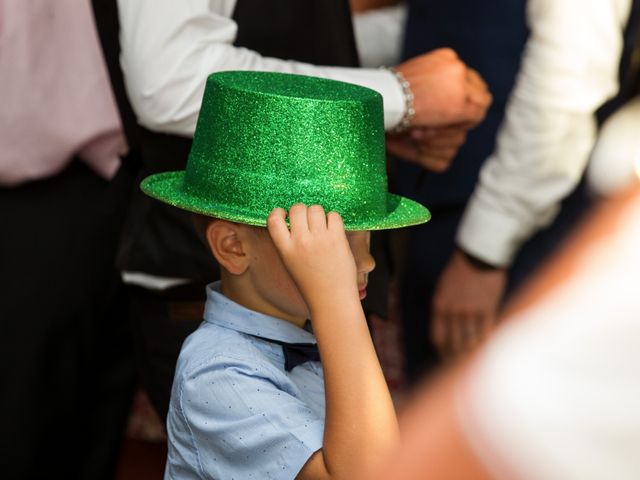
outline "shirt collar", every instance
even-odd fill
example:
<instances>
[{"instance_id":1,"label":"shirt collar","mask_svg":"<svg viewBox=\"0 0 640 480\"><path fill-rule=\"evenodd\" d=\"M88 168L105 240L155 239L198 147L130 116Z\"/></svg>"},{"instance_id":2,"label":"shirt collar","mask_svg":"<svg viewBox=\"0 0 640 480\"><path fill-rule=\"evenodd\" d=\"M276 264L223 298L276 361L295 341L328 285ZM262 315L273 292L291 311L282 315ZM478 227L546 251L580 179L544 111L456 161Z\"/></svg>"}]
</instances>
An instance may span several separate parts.
<instances>
[{"instance_id":1,"label":"shirt collar","mask_svg":"<svg viewBox=\"0 0 640 480\"><path fill-rule=\"evenodd\" d=\"M204 314L204 320L213 324L253 336L290 343L316 343L315 336L310 332L287 321L251 310L229 299L220 292L220 281L207 285L207 299Z\"/></svg>"}]
</instances>

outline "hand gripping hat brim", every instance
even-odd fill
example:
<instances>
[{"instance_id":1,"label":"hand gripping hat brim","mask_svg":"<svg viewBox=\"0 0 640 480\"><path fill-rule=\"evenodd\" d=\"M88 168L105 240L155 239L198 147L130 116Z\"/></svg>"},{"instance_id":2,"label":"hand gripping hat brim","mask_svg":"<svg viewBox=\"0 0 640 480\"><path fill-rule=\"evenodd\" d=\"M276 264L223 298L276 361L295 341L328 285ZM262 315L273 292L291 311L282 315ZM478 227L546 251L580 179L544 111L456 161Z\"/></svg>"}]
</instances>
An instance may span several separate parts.
<instances>
[{"instance_id":1,"label":"hand gripping hat brim","mask_svg":"<svg viewBox=\"0 0 640 480\"><path fill-rule=\"evenodd\" d=\"M268 214L277 206L288 210L294 203L320 204L328 211L336 211L342 215L346 230L376 230L396 228L423 223L430 219L429 210L416 202L388 192L384 140L382 98L377 92L360 86L319 78L280 73L243 71L215 73L208 78L192 147L185 171L159 173L146 178L141 185L142 190L152 197L179 208L213 217L250 225L265 226Z\"/></svg>"}]
</instances>

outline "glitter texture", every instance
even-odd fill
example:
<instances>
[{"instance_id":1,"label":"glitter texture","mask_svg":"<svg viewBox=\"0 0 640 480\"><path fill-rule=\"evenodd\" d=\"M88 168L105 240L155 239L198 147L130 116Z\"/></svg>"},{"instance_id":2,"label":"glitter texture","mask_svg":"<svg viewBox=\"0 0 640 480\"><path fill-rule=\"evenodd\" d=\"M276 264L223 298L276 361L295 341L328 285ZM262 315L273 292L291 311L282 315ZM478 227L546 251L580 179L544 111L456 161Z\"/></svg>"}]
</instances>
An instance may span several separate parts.
<instances>
[{"instance_id":1,"label":"glitter texture","mask_svg":"<svg viewBox=\"0 0 640 480\"><path fill-rule=\"evenodd\" d=\"M157 199L183 209L245 224L265 226L268 214L276 207L288 208L295 203L317 204L340 213L347 230L374 230L395 228L427 222L430 217L428 210L420 204L388 192L385 161L382 97L375 91L351 84L313 77L269 72L233 71L209 75L186 171L160 173L147 178L140 184L144 192Z\"/></svg>"}]
</instances>

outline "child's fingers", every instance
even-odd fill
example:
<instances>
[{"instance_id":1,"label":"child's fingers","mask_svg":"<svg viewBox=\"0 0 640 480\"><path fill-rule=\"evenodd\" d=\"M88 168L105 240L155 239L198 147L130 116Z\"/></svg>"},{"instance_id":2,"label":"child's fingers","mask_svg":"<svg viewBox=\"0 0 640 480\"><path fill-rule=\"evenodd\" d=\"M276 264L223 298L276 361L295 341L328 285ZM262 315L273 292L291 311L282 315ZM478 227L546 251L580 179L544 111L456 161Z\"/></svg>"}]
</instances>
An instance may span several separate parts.
<instances>
[{"instance_id":1,"label":"child's fingers","mask_svg":"<svg viewBox=\"0 0 640 480\"><path fill-rule=\"evenodd\" d=\"M286 211L281 208L275 208L269 215L267 218L267 228L273 241L276 246L282 246L289 238L290 234L285 221L286 217Z\"/></svg>"},{"instance_id":2,"label":"child's fingers","mask_svg":"<svg viewBox=\"0 0 640 480\"><path fill-rule=\"evenodd\" d=\"M339 213L334 211L330 211L326 216L327 220L327 226L329 230L338 229L344 231L344 226L343 221Z\"/></svg>"},{"instance_id":3,"label":"child's fingers","mask_svg":"<svg viewBox=\"0 0 640 480\"><path fill-rule=\"evenodd\" d=\"M319 205L313 205L307 208L307 216L309 228L310 232L319 232L327 230L327 219L323 207Z\"/></svg>"},{"instance_id":4,"label":"child's fingers","mask_svg":"<svg viewBox=\"0 0 640 480\"><path fill-rule=\"evenodd\" d=\"M290 207L289 212L289 219L291 231L291 234L308 232L307 207L301 203L297 203Z\"/></svg>"}]
</instances>

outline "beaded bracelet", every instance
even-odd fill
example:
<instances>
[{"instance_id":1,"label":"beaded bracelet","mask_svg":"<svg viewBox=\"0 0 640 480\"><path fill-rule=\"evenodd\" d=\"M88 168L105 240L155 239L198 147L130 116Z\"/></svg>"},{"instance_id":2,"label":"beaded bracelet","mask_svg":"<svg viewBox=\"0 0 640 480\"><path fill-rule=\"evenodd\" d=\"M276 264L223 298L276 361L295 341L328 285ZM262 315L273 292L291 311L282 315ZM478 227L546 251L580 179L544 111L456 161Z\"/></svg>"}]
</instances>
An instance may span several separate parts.
<instances>
[{"instance_id":1,"label":"beaded bracelet","mask_svg":"<svg viewBox=\"0 0 640 480\"><path fill-rule=\"evenodd\" d=\"M415 114L414 99L414 95L411 89L410 83L406 79L402 73L394 68L383 67L394 75L401 87L405 103L405 107L403 116L398 124L389 131L392 133L397 134L402 133L408 130L411 122Z\"/></svg>"}]
</instances>

